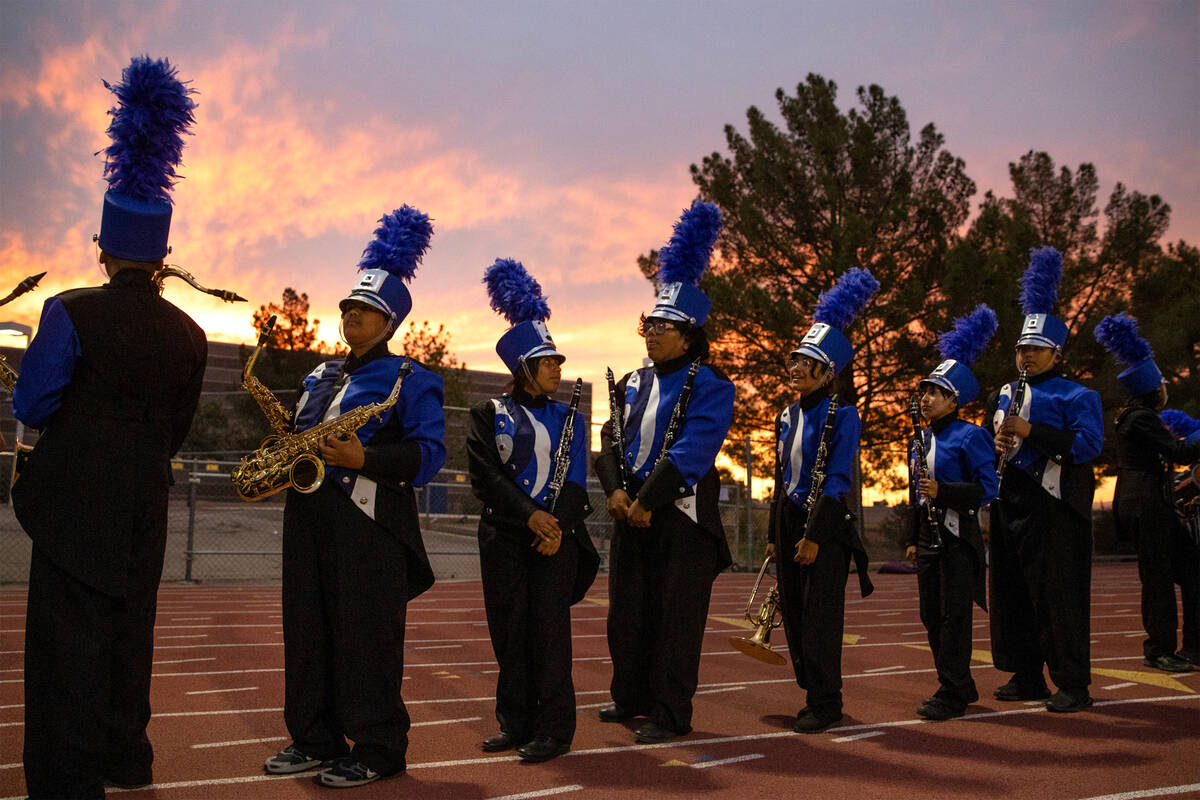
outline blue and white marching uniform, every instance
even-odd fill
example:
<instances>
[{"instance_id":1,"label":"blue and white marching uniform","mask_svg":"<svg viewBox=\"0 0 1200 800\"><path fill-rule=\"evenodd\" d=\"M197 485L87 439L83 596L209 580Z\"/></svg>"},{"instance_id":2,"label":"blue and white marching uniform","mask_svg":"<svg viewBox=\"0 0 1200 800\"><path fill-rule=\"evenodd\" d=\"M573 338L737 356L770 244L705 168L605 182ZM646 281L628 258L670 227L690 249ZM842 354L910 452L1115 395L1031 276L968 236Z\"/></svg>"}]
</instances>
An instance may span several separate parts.
<instances>
[{"instance_id":1,"label":"blue and white marching uniform","mask_svg":"<svg viewBox=\"0 0 1200 800\"><path fill-rule=\"evenodd\" d=\"M769 529L775 545L783 621L797 684L807 692L807 706L822 717L840 717L842 709L841 659L845 588L851 560L855 562L863 598L874 591L867 570L867 558L848 499L852 496L854 464L857 460L861 423L856 406L840 404L835 413L824 469L825 479L810 518L803 509L812 489L813 472L831 401L828 391L821 388L784 409L776 420L776 501L772 504ZM819 545L816 561L804 567L792 560L801 537Z\"/></svg>"},{"instance_id":2,"label":"blue and white marching uniform","mask_svg":"<svg viewBox=\"0 0 1200 800\"><path fill-rule=\"evenodd\" d=\"M993 440L986 430L957 418L957 410L937 420L921 432L930 476L937 484L937 498L917 497L915 464L911 470L910 491L911 514L909 545L918 548L917 568L920 611L940 684L932 698L957 716L979 697L970 669L972 645L972 600L986 611L986 559L978 514L996 499L997 485ZM940 536L940 546L936 546L926 506L932 505Z\"/></svg>"},{"instance_id":3,"label":"blue and white marching uniform","mask_svg":"<svg viewBox=\"0 0 1200 800\"><path fill-rule=\"evenodd\" d=\"M1019 416L1033 425L1029 439L1018 441L1016 451L1009 459L1008 466L1022 471L1051 497L1069 505L1079 514L1090 518L1094 482L1090 468L1078 468L1100 455L1104 435L1101 400L1098 393L1064 377L1061 373L1052 371L1028 380ZM996 431L1010 406L1016 382L1002 387L990 408L991 429Z\"/></svg>"},{"instance_id":4,"label":"blue and white marching uniform","mask_svg":"<svg viewBox=\"0 0 1200 800\"><path fill-rule=\"evenodd\" d=\"M410 721L400 693L406 604L431 586L434 579L420 531L414 488L428 483L444 463L443 380L414 362L394 406L379 419L372 419L355 432L365 448L362 469L327 466L323 484L311 495L288 490L283 528L283 602L286 685L284 717L295 746L306 755L326 761L347 754L346 737L355 741L351 757L384 776L404 768ZM391 355L383 341L359 358L323 363L304 378L296 412L296 431L302 431L363 405L384 401L390 394L405 358Z\"/></svg>"},{"instance_id":5,"label":"blue and white marching uniform","mask_svg":"<svg viewBox=\"0 0 1200 800\"><path fill-rule=\"evenodd\" d=\"M692 698L697 687L699 660L712 582L732 562L718 510L719 480L714 465L732 421L734 386L725 376L705 364L697 370L684 416L671 446L663 454L663 441L691 363L687 355L629 373L617 384L618 397L624 399L624 459L629 480L627 494L651 512L650 528L640 529L615 522L610 558L610 603L608 640L613 662L612 698L622 713L643 714L660 727L678 734L691 730ZM613 444L610 419L602 431L602 455L596 460L596 471L607 496L622 488L621 470Z\"/></svg>"},{"instance_id":6,"label":"blue and white marching uniform","mask_svg":"<svg viewBox=\"0 0 1200 800\"><path fill-rule=\"evenodd\" d=\"M490 634L498 665L496 716L501 730L518 745L543 736L568 745L573 739L577 718L572 674L570 606L582 599L595 577L600 562L584 522L591 509L585 489L589 429L583 415L576 410L567 471L551 512L549 505L557 453L570 406L543 396L534 397L519 389L512 394L485 401L472 408L466 448L474 494L484 503L478 530L482 582ZM557 517L563 536L557 552L547 556L534 549L535 536L528 526L529 517L540 509Z\"/></svg>"},{"instance_id":7,"label":"blue and white marching uniform","mask_svg":"<svg viewBox=\"0 0 1200 800\"><path fill-rule=\"evenodd\" d=\"M1102 409L1099 394L1065 377L1056 367L1028 380L1020 414L1033 428L1006 465L998 500L991 505L991 552L990 619L994 661L998 669L1014 673L1013 683L1028 697L1044 691L1043 662L1056 686L1073 696L1086 697L1090 678L1090 640L1091 508L1094 492L1094 477L1091 462L1100 452L1103 440ZM1010 383L989 398L985 419L994 435L1011 400L1015 385Z\"/></svg>"}]
</instances>

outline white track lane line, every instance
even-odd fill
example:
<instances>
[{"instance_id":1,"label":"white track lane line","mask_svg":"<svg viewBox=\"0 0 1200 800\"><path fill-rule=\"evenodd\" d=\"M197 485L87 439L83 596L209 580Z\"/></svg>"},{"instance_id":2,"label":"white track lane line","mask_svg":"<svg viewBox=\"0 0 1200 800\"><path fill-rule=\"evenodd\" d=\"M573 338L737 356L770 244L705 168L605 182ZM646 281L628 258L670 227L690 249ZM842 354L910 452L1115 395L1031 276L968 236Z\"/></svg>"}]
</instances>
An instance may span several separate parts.
<instances>
[{"instance_id":1,"label":"white track lane line","mask_svg":"<svg viewBox=\"0 0 1200 800\"><path fill-rule=\"evenodd\" d=\"M255 686L253 687L246 687L219 689L187 691L185 694L189 696L194 695L202 695L222 693L227 693L251 691L258 691L260 687Z\"/></svg>"},{"instance_id":2,"label":"white track lane line","mask_svg":"<svg viewBox=\"0 0 1200 800\"><path fill-rule=\"evenodd\" d=\"M740 756L723 759L693 763L687 766L695 769L699 769L717 766L720 766L764 758L766 755L759 753L753 753Z\"/></svg>"},{"instance_id":3,"label":"white track lane line","mask_svg":"<svg viewBox=\"0 0 1200 800\"><path fill-rule=\"evenodd\" d=\"M553 796L581 790L585 787L576 784L553 788L489 798L489 800L523 800Z\"/></svg>"},{"instance_id":4,"label":"white track lane line","mask_svg":"<svg viewBox=\"0 0 1200 800\"><path fill-rule=\"evenodd\" d=\"M152 664L165 664L188 663L195 662L216 661L216 657L197 657L195 658L165 660L153 661Z\"/></svg>"},{"instance_id":5,"label":"white track lane line","mask_svg":"<svg viewBox=\"0 0 1200 800\"><path fill-rule=\"evenodd\" d=\"M1200 783L1131 791L1127 792L1084 798L1084 800L1136 800L1140 798L1156 797L1200 792Z\"/></svg>"},{"instance_id":6,"label":"white track lane line","mask_svg":"<svg viewBox=\"0 0 1200 800\"><path fill-rule=\"evenodd\" d=\"M1137 685L1136 683L1130 682L1125 682L1101 687L1098 687L1104 690L1114 690L1128 687Z\"/></svg>"},{"instance_id":7,"label":"white track lane line","mask_svg":"<svg viewBox=\"0 0 1200 800\"><path fill-rule=\"evenodd\" d=\"M831 741L837 743L844 743L884 735L885 731L869 731L869 732L831 739Z\"/></svg>"}]
</instances>

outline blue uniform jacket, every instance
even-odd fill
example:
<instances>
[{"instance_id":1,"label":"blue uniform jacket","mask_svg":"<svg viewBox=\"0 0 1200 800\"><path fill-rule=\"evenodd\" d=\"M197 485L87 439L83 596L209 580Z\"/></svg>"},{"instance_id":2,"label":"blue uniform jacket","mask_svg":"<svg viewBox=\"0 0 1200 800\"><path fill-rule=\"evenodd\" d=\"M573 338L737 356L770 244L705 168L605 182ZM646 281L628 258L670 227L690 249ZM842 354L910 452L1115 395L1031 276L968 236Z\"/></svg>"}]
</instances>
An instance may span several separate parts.
<instances>
[{"instance_id":1,"label":"blue uniform jacket","mask_svg":"<svg viewBox=\"0 0 1200 800\"><path fill-rule=\"evenodd\" d=\"M631 477L630 495L652 512L673 504L683 515L724 541L724 532L717 507L719 484L714 465L731 425L735 390L728 378L708 365L700 366L694 378L690 399L676 438L660 462L664 436L691 363L685 357L639 369L624 376L617 386L618 396L624 400L624 461ZM612 441L610 420L602 431L602 453L596 462L596 472L607 495L621 487L620 471Z\"/></svg>"},{"instance_id":2,"label":"blue uniform jacket","mask_svg":"<svg viewBox=\"0 0 1200 800\"><path fill-rule=\"evenodd\" d=\"M806 517L803 509L812 486L812 475L831 400L827 391L823 389L802 398L786 408L778 415L775 428L776 455L775 472L776 500L771 504L769 530L782 558L787 548L802 537L819 544L836 541L852 550L863 598L874 590L869 577L866 549L854 523L853 472L858 454L861 426L858 410L854 405L840 403L835 413L824 471L826 476L821 491L810 515Z\"/></svg>"},{"instance_id":3,"label":"blue uniform jacket","mask_svg":"<svg viewBox=\"0 0 1200 800\"><path fill-rule=\"evenodd\" d=\"M1020 415L1033 426L1030 435L1017 443L1015 452L1008 461L1008 468L1022 470L1052 498L1067 504L1083 517L1090 519L1094 477L1088 463L1100 454L1104 436L1101 398L1098 393L1068 379L1057 368L1028 380ZM1006 385L990 397L986 417L993 435L1003 420L1016 386L1015 382Z\"/></svg>"},{"instance_id":4,"label":"blue uniform jacket","mask_svg":"<svg viewBox=\"0 0 1200 800\"><path fill-rule=\"evenodd\" d=\"M412 372L405 378L396 404L379 419L373 418L356 431L364 446L364 464L360 470L327 466L325 480L333 483L352 500L354 507L405 543L417 558L410 566L409 600L432 585L433 578L419 530L414 488L429 483L445 462L443 399L442 377L412 361ZM390 393L405 358L389 354L385 343L380 343L361 359L324 362L304 378L296 410L296 429L298 433L362 405L383 401Z\"/></svg>"},{"instance_id":5,"label":"blue uniform jacket","mask_svg":"<svg viewBox=\"0 0 1200 800\"><path fill-rule=\"evenodd\" d=\"M533 535L527 524L530 516L539 509L549 511L549 495L555 460L569 409L569 405L544 397L534 398L522 392L518 397L507 395L480 403L472 408L467 448L473 493L485 504L480 523L481 536L492 530L532 542ZM591 509L585 487L589 430L582 413L576 411L566 476L552 511L565 535L573 536L581 551L571 598L572 603L582 599L597 573L599 559L584 522Z\"/></svg>"},{"instance_id":6,"label":"blue uniform jacket","mask_svg":"<svg viewBox=\"0 0 1200 800\"><path fill-rule=\"evenodd\" d=\"M980 510L996 500L998 484L994 458L994 443L992 437L985 429L959 419L954 413L936 421L922 432L930 475L938 484L938 496L931 501L926 498L917 499L915 448L910 466L910 502L913 512L910 518L909 545L928 547L932 539L924 506L931 502L938 522L942 538L954 535L970 546L976 555L976 571L973 597L980 607L986 610L985 555L979 519Z\"/></svg>"}]
</instances>

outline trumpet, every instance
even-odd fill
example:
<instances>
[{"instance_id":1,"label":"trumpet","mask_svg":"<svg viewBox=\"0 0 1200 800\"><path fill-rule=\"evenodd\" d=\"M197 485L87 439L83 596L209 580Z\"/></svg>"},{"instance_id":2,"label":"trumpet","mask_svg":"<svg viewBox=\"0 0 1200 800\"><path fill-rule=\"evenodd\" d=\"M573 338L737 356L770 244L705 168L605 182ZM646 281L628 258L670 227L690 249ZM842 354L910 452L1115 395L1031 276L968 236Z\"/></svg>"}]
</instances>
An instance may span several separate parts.
<instances>
[{"instance_id":1,"label":"trumpet","mask_svg":"<svg viewBox=\"0 0 1200 800\"><path fill-rule=\"evenodd\" d=\"M152 279L161 294L163 287L164 280L169 277L177 277L184 281L194 288L201 292L217 297L226 302L246 302L245 298L230 290L212 289L202 286L190 273L177 265L165 265L153 273Z\"/></svg>"},{"instance_id":2,"label":"trumpet","mask_svg":"<svg viewBox=\"0 0 1200 800\"><path fill-rule=\"evenodd\" d=\"M778 586L773 587L759 609L757 614L751 615L751 609L762 580L772 559L769 555L764 560L745 610L745 617L755 628L755 632L750 638L740 637L731 637L729 641L731 645L741 652L767 664L782 665L786 663L786 659L770 647L770 631L782 625L782 616L779 611L780 600ZM777 614L781 616L779 621L774 620Z\"/></svg>"}]
</instances>

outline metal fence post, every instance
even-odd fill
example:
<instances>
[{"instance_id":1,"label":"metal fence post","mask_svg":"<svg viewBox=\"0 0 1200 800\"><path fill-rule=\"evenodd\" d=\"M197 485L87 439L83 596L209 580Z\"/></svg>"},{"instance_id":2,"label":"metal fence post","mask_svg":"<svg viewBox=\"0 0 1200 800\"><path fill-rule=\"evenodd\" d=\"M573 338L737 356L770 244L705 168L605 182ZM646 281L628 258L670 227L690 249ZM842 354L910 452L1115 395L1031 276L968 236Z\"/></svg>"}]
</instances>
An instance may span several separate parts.
<instances>
[{"instance_id":1,"label":"metal fence post","mask_svg":"<svg viewBox=\"0 0 1200 800\"><path fill-rule=\"evenodd\" d=\"M746 560L747 570L753 569L753 537L752 498L751 494L752 486L752 476L753 460L751 435L747 434L745 440L745 496L744 500L745 514Z\"/></svg>"},{"instance_id":2,"label":"metal fence post","mask_svg":"<svg viewBox=\"0 0 1200 800\"><path fill-rule=\"evenodd\" d=\"M188 473L188 506L189 514L185 553L185 571L184 580L190 582L192 578L192 567L194 556L194 544L197 496L197 486L200 480L196 475L198 468L198 461L192 461L191 469Z\"/></svg>"}]
</instances>

